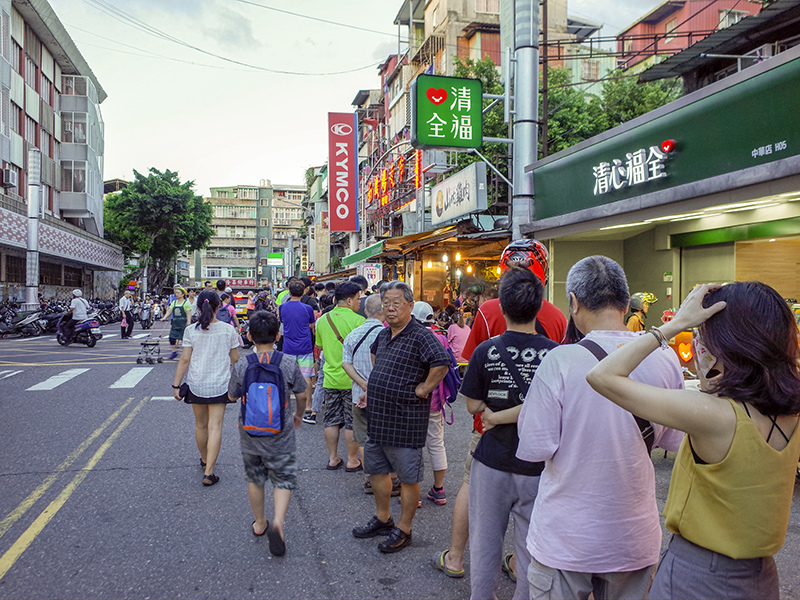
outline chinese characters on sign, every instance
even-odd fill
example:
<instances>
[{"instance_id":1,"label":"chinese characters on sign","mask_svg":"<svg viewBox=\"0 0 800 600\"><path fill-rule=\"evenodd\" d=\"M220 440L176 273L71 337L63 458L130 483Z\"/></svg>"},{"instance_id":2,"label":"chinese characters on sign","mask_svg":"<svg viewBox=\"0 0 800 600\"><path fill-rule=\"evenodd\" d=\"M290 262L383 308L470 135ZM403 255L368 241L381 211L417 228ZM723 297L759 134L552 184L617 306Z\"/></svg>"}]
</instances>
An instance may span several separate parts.
<instances>
[{"instance_id":1,"label":"chinese characters on sign","mask_svg":"<svg viewBox=\"0 0 800 600\"><path fill-rule=\"evenodd\" d=\"M226 285L230 287L247 287L252 288L256 287L256 280L253 278L231 278L229 279L225 279Z\"/></svg>"},{"instance_id":2,"label":"chinese characters on sign","mask_svg":"<svg viewBox=\"0 0 800 600\"><path fill-rule=\"evenodd\" d=\"M406 169L406 158L401 154L397 160L389 163L387 167L376 169L373 178L369 180L367 187L367 203L371 204L375 199L379 199L381 207L388 205L397 193L403 194L407 193L407 189L399 190L403 184L412 182L413 176L413 186L417 188L421 187L422 157L422 150L414 151L414 168L412 173ZM413 196L409 201L414 200Z\"/></svg>"},{"instance_id":3,"label":"chinese characters on sign","mask_svg":"<svg viewBox=\"0 0 800 600\"><path fill-rule=\"evenodd\" d=\"M480 80L429 75L420 75L412 84L412 108L411 141L414 148L479 148L482 143L482 85Z\"/></svg>"},{"instance_id":4,"label":"chinese characters on sign","mask_svg":"<svg viewBox=\"0 0 800 600\"><path fill-rule=\"evenodd\" d=\"M776 153L787 149L787 142L785 140L774 143L776 144L768 144L765 146L761 146L752 150L751 155L754 159L765 156L770 155L774 152Z\"/></svg>"},{"instance_id":5,"label":"chinese characters on sign","mask_svg":"<svg viewBox=\"0 0 800 600\"><path fill-rule=\"evenodd\" d=\"M662 147L652 146L648 149L640 149L634 152L627 153L625 163L620 159L614 159L610 162L602 162L598 165L593 167L593 173L595 178L594 195L602 195L614 190L618 190L650 181L667 177L665 162L674 146L674 141L670 144L663 142Z\"/></svg>"}]
</instances>

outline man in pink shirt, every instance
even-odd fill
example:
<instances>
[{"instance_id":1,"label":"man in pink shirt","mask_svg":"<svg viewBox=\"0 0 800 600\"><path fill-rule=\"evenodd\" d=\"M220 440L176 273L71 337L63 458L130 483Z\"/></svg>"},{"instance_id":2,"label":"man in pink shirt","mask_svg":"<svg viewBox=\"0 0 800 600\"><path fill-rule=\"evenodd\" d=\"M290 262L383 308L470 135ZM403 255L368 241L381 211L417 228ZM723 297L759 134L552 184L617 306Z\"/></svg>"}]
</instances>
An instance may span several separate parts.
<instances>
[{"instance_id":1,"label":"man in pink shirt","mask_svg":"<svg viewBox=\"0 0 800 600\"><path fill-rule=\"evenodd\" d=\"M661 548L661 529L655 495L654 470L643 434L634 416L593 391L586 381L586 374L599 362L591 350L578 344L557 347L549 352L537 370L518 418L519 443L516 456L524 461L545 461L526 543L532 559L527 573L531 598L586 598L592 592L595 598L645 598ZM594 351L610 353L638 335L629 331L623 324L630 298L625 273L615 261L603 256L592 256L575 263L567 277L566 286L572 318L578 329L600 347ZM631 374L632 378L660 388L683 389L683 380L676 355L669 349L656 351ZM655 445L676 451L683 434L653 423Z\"/></svg>"}]
</instances>

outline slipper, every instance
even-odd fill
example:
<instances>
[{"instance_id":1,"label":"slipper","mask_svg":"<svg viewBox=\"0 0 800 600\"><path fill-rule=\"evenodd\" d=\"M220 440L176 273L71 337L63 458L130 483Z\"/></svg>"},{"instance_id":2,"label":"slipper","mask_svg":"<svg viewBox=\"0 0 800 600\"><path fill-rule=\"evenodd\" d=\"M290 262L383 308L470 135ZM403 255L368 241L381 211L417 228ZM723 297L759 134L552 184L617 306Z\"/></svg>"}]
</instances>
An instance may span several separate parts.
<instances>
[{"instance_id":1,"label":"slipper","mask_svg":"<svg viewBox=\"0 0 800 600\"><path fill-rule=\"evenodd\" d=\"M447 567L445 561L445 557L449 550L448 548L431 560L431 565L438 570L442 571L446 576L453 578L463 578L465 573L463 569L457 571Z\"/></svg>"},{"instance_id":2,"label":"slipper","mask_svg":"<svg viewBox=\"0 0 800 600\"><path fill-rule=\"evenodd\" d=\"M337 470L343 466L344 462L341 458L338 463L335 466L333 465L328 464L326 467L327 470Z\"/></svg>"},{"instance_id":3,"label":"slipper","mask_svg":"<svg viewBox=\"0 0 800 600\"><path fill-rule=\"evenodd\" d=\"M266 534L269 529L269 521L267 521L267 527L260 533L256 533L254 528L256 521L254 520L252 524L251 529L253 533L254 536L260 537Z\"/></svg>"},{"instance_id":4,"label":"slipper","mask_svg":"<svg viewBox=\"0 0 800 600\"><path fill-rule=\"evenodd\" d=\"M504 556L502 564L502 571L506 573L511 580L516 583L517 579L516 575L510 566L510 561L514 554L510 553Z\"/></svg>"},{"instance_id":5,"label":"slipper","mask_svg":"<svg viewBox=\"0 0 800 600\"><path fill-rule=\"evenodd\" d=\"M269 549L271 553L276 556L282 556L286 553L285 541L281 537L279 533L274 530L271 526L268 526L267 533L269 541Z\"/></svg>"},{"instance_id":6,"label":"slipper","mask_svg":"<svg viewBox=\"0 0 800 600\"><path fill-rule=\"evenodd\" d=\"M361 471L363 470L363 463L359 462L358 466L353 468L345 467L345 471L349 473Z\"/></svg>"}]
</instances>

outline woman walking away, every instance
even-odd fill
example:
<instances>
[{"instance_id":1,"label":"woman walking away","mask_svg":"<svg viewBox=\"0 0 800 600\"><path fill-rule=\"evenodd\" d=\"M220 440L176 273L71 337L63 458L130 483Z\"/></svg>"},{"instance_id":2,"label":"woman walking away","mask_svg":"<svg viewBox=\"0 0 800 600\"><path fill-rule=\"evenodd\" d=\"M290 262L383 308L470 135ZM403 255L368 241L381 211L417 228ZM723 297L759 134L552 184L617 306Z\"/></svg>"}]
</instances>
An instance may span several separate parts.
<instances>
[{"instance_id":1,"label":"woman walking away","mask_svg":"<svg viewBox=\"0 0 800 600\"><path fill-rule=\"evenodd\" d=\"M652 599L676 598L779 599L779 583L773 555L782 547L788 527L800 441L800 371L797 329L789 308L775 290L761 282L737 282L728 285L699 285L689 294L673 320L627 344L603 360L586 377L592 387L623 408L644 419L687 432L676 459L665 509L666 526L674 535L660 563L648 597ZM646 356L683 330L699 326L693 337L693 347L701 391L663 390L627 378Z\"/></svg>"},{"instance_id":2,"label":"woman walking away","mask_svg":"<svg viewBox=\"0 0 800 600\"><path fill-rule=\"evenodd\" d=\"M221 433L225 409L228 402L227 390L231 374L231 366L238 361L239 336L235 329L228 324L220 321L215 317L221 301L215 291L203 291L198 297L199 318L197 324L185 330L181 357L178 363L173 384L173 394L176 399L192 405L195 418L195 437L201 458L200 463L204 470L203 485L210 486L218 482L219 478L213 473L221 442ZM186 387L181 390L181 384L185 379Z\"/></svg>"},{"instance_id":3,"label":"woman walking away","mask_svg":"<svg viewBox=\"0 0 800 600\"><path fill-rule=\"evenodd\" d=\"M169 340L172 351L167 360L171 360L177 357L178 342L182 341L184 336L184 331L190 321L192 313L191 302L187 299L185 290L177 284L174 288L175 300L171 302L161 321L166 321L171 315L172 319L172 323L169 334Z\"/></svg>"}]
</instances>

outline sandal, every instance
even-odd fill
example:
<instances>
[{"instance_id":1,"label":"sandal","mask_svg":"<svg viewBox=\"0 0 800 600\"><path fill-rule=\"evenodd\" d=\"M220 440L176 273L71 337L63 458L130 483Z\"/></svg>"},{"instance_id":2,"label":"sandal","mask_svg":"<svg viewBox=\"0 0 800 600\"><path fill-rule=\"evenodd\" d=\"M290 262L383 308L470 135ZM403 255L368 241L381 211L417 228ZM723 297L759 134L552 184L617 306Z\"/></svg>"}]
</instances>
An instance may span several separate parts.
<instances>
[{"instance_id":1,"label":"sandal","mask_svg":"<svg viewBox=\"0 0 800 600\"><path fill-rule=\"evenodd\" d=\"M260 537L266 534L269 529L270 525L269 521L267 521L267 525L265 529L260 533L256 533L254 527L256 523L256 521L254 520L251 527L252 532L254 536Z\"/></svg>"},{"instance_id":2,"label":"sandal","mask_svg":"<svg viewBox=\"0 0 800 600\"><path fill-rule=\"evenodd\" d=\"M203 461L201 457L200 461L200 465L202 469L205 469L206 465L206 462Z\"/></svg>"},{"instance_id":3,"label":"sandal","mask_svg":"<svg viewBox=\"0 0 800 600\"><path fill-rule=\"evenodd\" d=\"M438 555L431 559L431 565L436 569L441 571L450 578L463 578L465 573L464 569L456 570L451 569L446 566L445 557L449 551L449 547Z\"/></svg>"},{"instance_id":4,"label":"sandal","mask_svg":"<svg viewBox=\"0 0 800 600\"><path fill-rule=\"evenodd\" d=\"M209 474L211 475L205 475L201 483L205 486L211 486L215 484L219 481L219 477L214 474Z\"/></svg>"},{"instance_id":5,"label":"sandal","mask_svg":"<svg viewBox=\"0 0 800 600\"><path fill-rule=\"evenodd\" d=\"M509 553L504 556L502 563L502 571L506 573L511 580L511 581L516 583L517 579L516 575L510 566L510 561L514 555L513 553Z\"/></svg>"},{"instance_id":6,"label":"sandal","mask_svg":"<svg viewBox=\"0 0 800 600\"><path fill-rule=\"evenodd\" d=\"M270 553L276 556L281 556L285 555L286 549L284 539L280 535L272 526L268 526L266 531L268 536Z\"/></svg>"}]
</instances>

